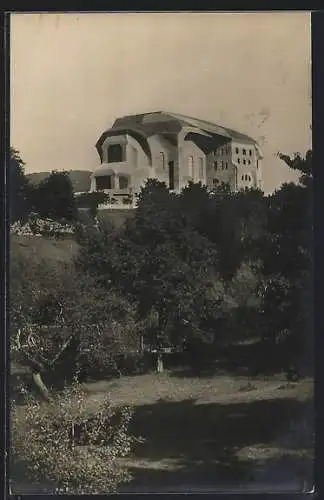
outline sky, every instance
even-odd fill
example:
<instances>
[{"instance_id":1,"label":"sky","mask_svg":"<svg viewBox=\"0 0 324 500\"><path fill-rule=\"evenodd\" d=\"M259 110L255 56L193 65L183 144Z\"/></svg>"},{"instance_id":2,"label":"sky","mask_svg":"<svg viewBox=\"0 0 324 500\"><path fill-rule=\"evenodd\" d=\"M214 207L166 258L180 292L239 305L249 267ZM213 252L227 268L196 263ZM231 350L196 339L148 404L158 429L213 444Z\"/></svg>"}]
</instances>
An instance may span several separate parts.
<instances>
[{"instance_id":1,"label":"sky","mask_svg":"<svg viewBox=\"0 0 324 500\"><path fill-rule=\"evenodd\" d=\"M297 179L295 174L275 156L277 152L304 154L311 146L311 45L310 12L250 13L171 13L40 13L11 15L11 145L19 150L26 165L26 173L56 170L94 170L101 163L94 145L102 132L111 127L116 118L125 115L161 110L179 113L207 120L234 129L251 136L259 142L264 153L263 170L264 191L269 194L282 183Z\"/></svg>"}]
</instances>

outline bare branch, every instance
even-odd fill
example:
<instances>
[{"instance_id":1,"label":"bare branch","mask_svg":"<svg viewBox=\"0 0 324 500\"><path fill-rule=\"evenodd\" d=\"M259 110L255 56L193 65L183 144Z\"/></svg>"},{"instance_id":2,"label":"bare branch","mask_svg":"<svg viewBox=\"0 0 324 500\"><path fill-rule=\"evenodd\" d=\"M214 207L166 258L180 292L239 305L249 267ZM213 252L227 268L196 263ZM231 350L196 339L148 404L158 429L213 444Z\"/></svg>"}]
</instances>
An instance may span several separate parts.
<instances>
[{"instance_id":1,"label":"bare branch","mask_svg":"<svg viewBox=\"0 0 324 500\"><path fill-rule=\"evenodd\" d=\"M63 344L61 347L60 351L57 354L49 363L50 366L54 365L54 364L60 357L69 345L75 336L74 332Z\"/></svg>"}]
</instances>

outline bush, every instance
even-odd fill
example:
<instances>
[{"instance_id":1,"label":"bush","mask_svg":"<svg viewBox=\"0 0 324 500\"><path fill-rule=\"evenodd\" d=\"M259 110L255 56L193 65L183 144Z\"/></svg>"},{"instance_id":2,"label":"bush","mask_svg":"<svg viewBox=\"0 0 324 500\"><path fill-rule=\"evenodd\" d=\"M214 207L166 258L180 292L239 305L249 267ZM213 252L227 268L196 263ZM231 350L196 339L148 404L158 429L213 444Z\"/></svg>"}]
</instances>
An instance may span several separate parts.
<instances>
[{"instance_id":1,"label":"bush","mask_svg":"<svg viewBox=\"0 0 324 500\"><path fill-rule=\"evenodd\" d=\"M12 458L13 464L22 461L26 462L29 478L34 482L40 482L48 479L56 485L55 493L82 494L105 494L116 491L118 485L129 481L131 477L128 471L120 466L118 460L130 453L131 443L131 436L127 433L132 414L129 407L112 408L107 398L101 403L95 414L88 411L86 398L77 384L70 388L66 388L48 403L42 404L29 396L23 409L13 404L11 418Z\"/></svg>"},{"instance_id":2,"label":"bush","mask_svg":"<svg viewBox=\"0 0 324 500\"><path fill-rule=\"evenodd\" d=\"M79 195L76 199L77 207L83 209L88 209L91 216L94 217L97 215L98 207L99 204L104 204L109 203L110 199L109 195L103 192L87 192Z\"/></svg>"}]
</instances>

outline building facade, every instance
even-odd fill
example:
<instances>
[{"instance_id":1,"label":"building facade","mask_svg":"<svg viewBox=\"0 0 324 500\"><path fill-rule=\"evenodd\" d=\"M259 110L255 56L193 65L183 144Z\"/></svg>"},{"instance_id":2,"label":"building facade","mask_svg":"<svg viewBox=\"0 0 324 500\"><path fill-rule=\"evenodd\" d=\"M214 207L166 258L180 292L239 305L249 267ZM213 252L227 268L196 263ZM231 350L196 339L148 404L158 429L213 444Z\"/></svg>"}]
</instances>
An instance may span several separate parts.
<instances>
[{"instance_id":1,"label":"building facade","mask_svg":"<svg viewBox=\"0 0 324 500\"><path fill-rule=\"evenodd\" d=\"M133 208L137 194L148 179L153 178L165 183L171 191L179 192L190 182L200 182L212 191L223 183L228 184L233 191L252 187L262 189L262 153L256 141L245 135L209 122L177 114L161 111L129 116L117 119L111 128L103 133L96 144L101 164L92 174L90 191L103 191L109 195L109 204L115 208Z\"/></svg>"}]
</instances>

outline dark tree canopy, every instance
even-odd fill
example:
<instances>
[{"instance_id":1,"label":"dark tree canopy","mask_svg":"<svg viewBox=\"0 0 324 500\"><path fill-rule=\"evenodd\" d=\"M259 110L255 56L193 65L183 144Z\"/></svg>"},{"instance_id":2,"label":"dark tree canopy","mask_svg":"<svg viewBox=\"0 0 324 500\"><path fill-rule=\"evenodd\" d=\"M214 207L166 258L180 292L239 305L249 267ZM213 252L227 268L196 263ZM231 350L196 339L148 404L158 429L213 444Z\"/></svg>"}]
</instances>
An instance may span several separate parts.
<instances>
[{"instance_id":1,"label":"dark tree canopy","mask_svg":"<svg viewBox=\"0 0 324 500\"><path fill-rule=\"evenodd\" d=\"M18 220L24 220L28 215L30 208L30 202L29 200L31 187L25 175L25 164L21 157L19 151L13 148L10 148L9 166L8 170L9 176L9 187L10 199L9 203L10 211L10 221L14 222Z\"/></svg>"},{"instance_id":2,"label":"dark tree canopy","mask_svg":"<svg viewBox=\"0 0 324 500\"><path fill-rule=\"evenodd\" d=\"M39 185L34 188L32 196L32 204L34 209L40 216L58 219L75 220L77 216L77 210L76 201L74 196L72 182L67 172L61 172L53 171L48 177L41 181Z\"/></svg>"}]
</instances>

